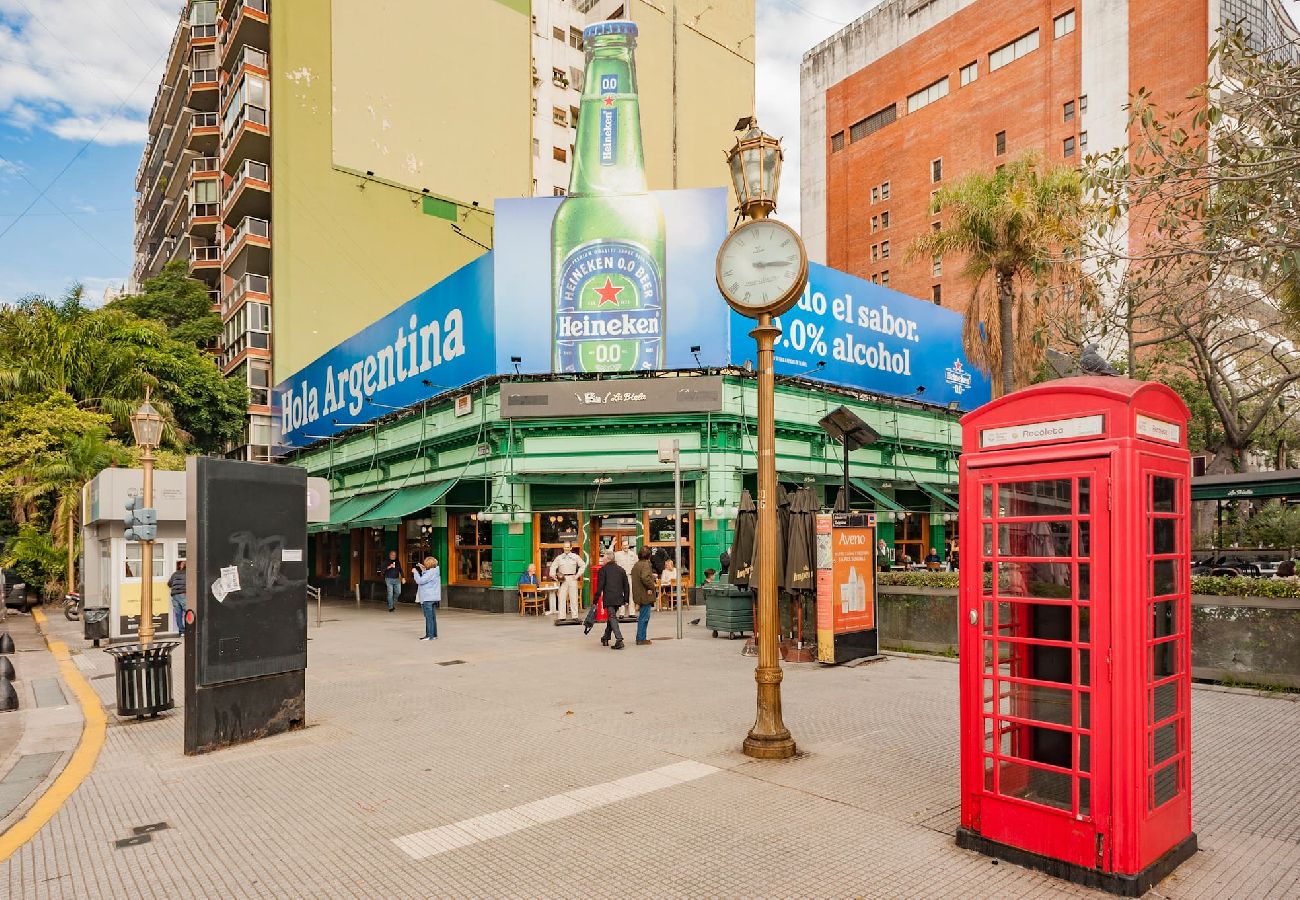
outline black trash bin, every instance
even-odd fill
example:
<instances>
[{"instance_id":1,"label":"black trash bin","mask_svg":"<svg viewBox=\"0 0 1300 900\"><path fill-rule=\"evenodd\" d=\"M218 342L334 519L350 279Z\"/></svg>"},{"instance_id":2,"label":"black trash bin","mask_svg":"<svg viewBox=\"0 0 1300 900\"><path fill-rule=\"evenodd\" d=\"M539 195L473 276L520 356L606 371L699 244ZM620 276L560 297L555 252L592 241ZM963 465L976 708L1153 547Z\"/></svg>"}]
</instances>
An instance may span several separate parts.
<instances>
[{"instance_id":1,"label":"black trash bin","mask_svg":"<svg viewBox=\"0 0 1300 900\"><path fill-rule=\"evenodd\" d=\"M109 636L109 615L110 609L106 607L95 607L82 609L83 629L84 640L89 640L94 642L93 646L98 647L101 640L107 640Z\"/></svg>"},{"instance_id":2,"label":"black trash bin","mask_svg":"<svg viewBox=\"0 0 1300 900\"><path fill-rule=\"evenodd\" d=\"M159 642L147 647L137 644L105 649L115 660L117 714L123 717L134 715L140 719L174 708L171 653L180 642Z\"/></svg>"}]
</instances>

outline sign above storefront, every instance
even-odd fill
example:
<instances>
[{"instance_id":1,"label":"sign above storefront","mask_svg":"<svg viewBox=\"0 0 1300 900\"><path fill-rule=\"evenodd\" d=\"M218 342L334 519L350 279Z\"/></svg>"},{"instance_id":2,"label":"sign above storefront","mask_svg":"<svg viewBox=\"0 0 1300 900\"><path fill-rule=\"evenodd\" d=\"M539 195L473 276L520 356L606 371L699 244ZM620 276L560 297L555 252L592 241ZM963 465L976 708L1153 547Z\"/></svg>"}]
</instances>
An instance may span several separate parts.
<instances>
[{"instance_id":1,"label":"sign above storefront","mask_svg":"<svg viewBox=\"0 0 1300 900\"><path fill-rule=\"evenodd\" d=\"M1104 435L1105 418L1102 414L985 429L980 432L980 447L990 448L1021 444L1046 442Z\"/></svg>"},{"instance_id":2,"label":"sign above storefront","mask_svg":"<svg viewBox=\"0 0 1300 900\"><path fill-rule=\"evenodd\" d=\"M686 376L635 378L589 382L538 382L503 385L501 393L501 414L503 418L536 418L605 415L704 413L722 411L724 379L720 376Z\"/></svg>"}]
</instances>

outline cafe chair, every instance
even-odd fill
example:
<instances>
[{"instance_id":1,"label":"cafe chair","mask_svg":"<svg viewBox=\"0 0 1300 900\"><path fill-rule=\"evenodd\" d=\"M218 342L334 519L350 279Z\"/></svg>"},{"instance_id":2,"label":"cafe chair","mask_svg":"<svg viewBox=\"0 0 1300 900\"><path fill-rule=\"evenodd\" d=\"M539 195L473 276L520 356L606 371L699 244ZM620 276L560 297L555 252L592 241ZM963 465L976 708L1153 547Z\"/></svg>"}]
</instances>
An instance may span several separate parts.
<instances>
[{"instance_id":1,"label":"cafe chair","mask_svg":"<svg viewBox=\"0 0 1300 900\"><path fill-rule=\"evenodd\" d=\"M530 609L537 615L541 616L543 612L543 598L536 585L519 585L519 615L524 617Z\"/></svg>"}]
</instances>

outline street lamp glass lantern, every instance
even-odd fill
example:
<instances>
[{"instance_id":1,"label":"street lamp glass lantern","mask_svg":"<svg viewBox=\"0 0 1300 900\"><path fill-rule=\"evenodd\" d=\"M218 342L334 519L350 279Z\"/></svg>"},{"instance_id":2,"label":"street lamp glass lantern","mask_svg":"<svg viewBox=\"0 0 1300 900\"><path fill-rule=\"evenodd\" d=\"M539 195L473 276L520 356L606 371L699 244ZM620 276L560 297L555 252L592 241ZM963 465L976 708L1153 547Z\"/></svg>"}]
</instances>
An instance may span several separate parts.
<instances>
[{"instance_id":1,"label":"street lamp glass lantern","mask_svg":"<svg viewBox=\"0 0 1300 900\"><path fill-rule=\"evenodd\" d=\"M133 434L136 444L142 447L153 448L158 447L160 443L164 425L164 419L147 399L130 418Z\"/></svg>"},{"instance_id":2,"label":"street lamp glass lantern","mask_svg":"<svg viewBox=\"0 0 1300 900\"><path fill-rule=\"evenodd\" d=\"M739 138L727 156L733 185L741 211L751 218L765 216L775 209L783 154L779 139L764 133L757 125L756 119L750 118L748 130Z\"/></svg>"}]
</instances>

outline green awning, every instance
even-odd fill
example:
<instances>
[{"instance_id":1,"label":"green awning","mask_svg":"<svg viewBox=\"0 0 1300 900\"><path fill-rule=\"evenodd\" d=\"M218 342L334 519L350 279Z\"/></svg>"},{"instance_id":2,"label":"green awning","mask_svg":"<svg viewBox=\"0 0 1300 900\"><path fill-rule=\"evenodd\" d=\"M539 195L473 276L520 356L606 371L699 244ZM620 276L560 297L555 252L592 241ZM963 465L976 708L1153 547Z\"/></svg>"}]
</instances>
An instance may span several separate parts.
<instances>
[{"instance_id":1,"label":"green awning","mask_svg":"<svg viewBox=\"0 0 1300 900\"><path fill-rule=\"evenodd\" d=\"M347 528L352 521L367 513L385 501L392 495L393 491L377 491L363 494L348 498L332 505L330 523L318 523L318 530L339 530Z\"/></svg>"},{"instance_id":2,"label":"green awning","mask_svg":"<svg viewBox=\"0 0 1300 900\"><path fill-rule=\"evenodd\" d=\"M958 502L953 498L939 489L929 484L920 482L916 482L916 486L924 493L937 500L949 508L954 510L958 508Z\"/></svg>"},{"instance_id":3,"label":"green awning","mask_svg":"<svg viewBox=\"0 0 1300 900\"><path fill-rule=\"evenodd\" d=\"M448 480L405 487L396 490L385 500L364 514L353 520L350 527L378 527L399 522L405 517L427 509L438 501L452 488L457 479Z\"/></svg>"},{"instance_id":4,"label":"green awning","mask_svg":"<svg viewBox=\"0 0 1300 900\"><path fill-rule=\"evenodd\" d=\"M508 483L525 484L540 484L577 487L639 484L650 483L673 483L673 469L667 468L663 470L635 471L616 471L581 473L515 473L508 477ZM704 469L682 469L681 480L685 482L697 481L704 477Z\"/></svg>"},{"instance_id":5,"label":"green awning","mask_svg":"<svg viewBox=\"0 0 1300 900\"><path fill-rule=\"evenodd\" d=\"M1300 497L1300 470L1282 470L1267 472L1252 472L1224 475L1193 477L1191 484L1191 500L1232 500L1262 497Z\"/></svg>"},{"instance_id":6,"label":"green awning","mask_svg":"<svg viewBox=\"0 0 1300 900\"><path fill-rule=\"evenodd\" d=\"M850 478L851 484L876 502L882 508L889 511L904 511L904 507L878 489L871 481L860 478Z\"/></svg>"}]
</instances>

